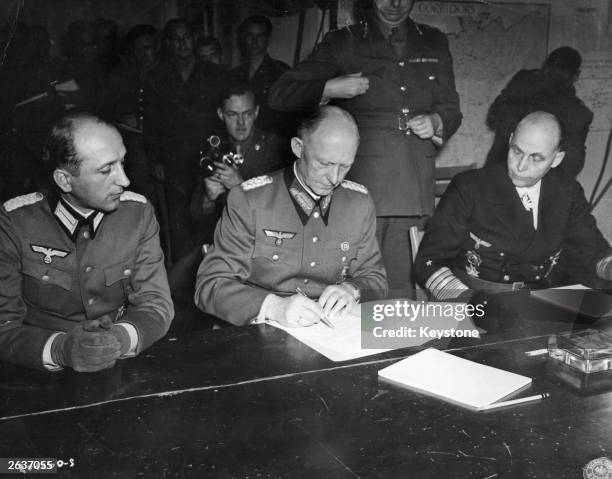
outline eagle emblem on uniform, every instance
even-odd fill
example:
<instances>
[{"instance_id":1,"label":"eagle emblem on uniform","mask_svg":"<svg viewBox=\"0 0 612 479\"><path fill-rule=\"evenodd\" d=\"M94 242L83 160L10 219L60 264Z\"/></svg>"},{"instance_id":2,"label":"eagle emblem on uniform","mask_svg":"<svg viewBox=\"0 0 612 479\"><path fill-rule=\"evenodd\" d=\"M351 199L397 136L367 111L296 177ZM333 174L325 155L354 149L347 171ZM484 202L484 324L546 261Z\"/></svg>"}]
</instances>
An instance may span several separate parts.
<instances>
[{"instance_id":1,"label":"eagle emblem on uniform","mask_svg":"<svg viewBox=\"0 0 612 479\"><path fill-rule=\"evenodd\" d=\"M43 260L45 264L49 264L52 262L52 258L56 256L62 258L66 257L69 253L69 251L66 251L43 246L39 245L35 245L31 244L31 248L33 252L39 253L44 255Z\"/></svg>"},{"instance_id":2,"label":"eagle emblem on uniform","mask_svg":"<svg viewBox=\"0 0 612 479\"><path fill-rule=\"evenodd\" d=\"M284 239L291 239L295 237L297 233L293 232L276 231L272 230L264 229L264 234L268 237L276 238L275 244L278 246L282 245Z\"/></svg>"},{"instance_id":3,"label":"eagle emblem on uniform","mask_svg":"<svg viewBox=\"0 0 612 479\"><path fill-rule=\"evenodd\" d=\"M475 249L477 250L481 247L479 246L492 247L491 243L487 242L488 241L483 240L474 234L475 233L470 232L470 236L471 238L475 243Z\"/></svg>"}]
</instances>

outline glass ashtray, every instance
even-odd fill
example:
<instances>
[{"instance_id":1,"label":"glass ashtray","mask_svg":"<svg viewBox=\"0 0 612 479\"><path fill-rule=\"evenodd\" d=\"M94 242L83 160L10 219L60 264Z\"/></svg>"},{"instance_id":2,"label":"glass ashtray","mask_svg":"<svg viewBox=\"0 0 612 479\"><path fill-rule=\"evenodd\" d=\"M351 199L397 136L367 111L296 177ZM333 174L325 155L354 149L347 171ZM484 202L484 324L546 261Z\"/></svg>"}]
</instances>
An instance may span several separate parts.
<instances>
[{"instance_id":1,"label":"glass ashtray","mask_svg":"<svg viewBox=\"0 0 612 479\"><path fill-rule=\"evenodd\" d=\"M550 358L560 361L572 368L587 374L603 371L612 370L612 336L609 332L605 332L593 330L586 330L584 331L553 335L549 336L548 345L548 353Z\"/></svg>"}]
</instances>

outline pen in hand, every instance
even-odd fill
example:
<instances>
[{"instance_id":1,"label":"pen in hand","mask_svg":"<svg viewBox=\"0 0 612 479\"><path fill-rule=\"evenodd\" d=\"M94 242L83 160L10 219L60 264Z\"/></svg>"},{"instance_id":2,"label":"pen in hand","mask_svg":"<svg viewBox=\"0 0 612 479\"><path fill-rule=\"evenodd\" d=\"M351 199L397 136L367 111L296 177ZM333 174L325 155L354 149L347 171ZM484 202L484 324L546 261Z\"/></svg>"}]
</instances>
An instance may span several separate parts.
<instances>
[{"instance_id":1,"label":"pen in hand","mask_svg":"<svg viewBox=\"0 0 612 479\"><path fill-rule=\"evenodd\" d=\"M327 326L333 329L335 329L335 327L328 317L326 313L322 312L321 318L321 322L322 322ZM304 297L308 298L308 296L298 287L296 287L296 293Z\"/></svg>"}]
</instances>

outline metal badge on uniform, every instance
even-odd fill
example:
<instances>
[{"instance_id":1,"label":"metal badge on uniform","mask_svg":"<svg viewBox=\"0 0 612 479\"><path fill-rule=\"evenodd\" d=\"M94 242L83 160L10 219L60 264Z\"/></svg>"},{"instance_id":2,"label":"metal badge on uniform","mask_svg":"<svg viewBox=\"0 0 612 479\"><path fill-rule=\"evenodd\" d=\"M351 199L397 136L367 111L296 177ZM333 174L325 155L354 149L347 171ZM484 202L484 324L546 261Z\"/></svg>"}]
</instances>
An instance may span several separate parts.
<instances>
[{"instance_id":1,"label":"metal badge on uniform","mask_svg":"<svg viewBox=\"0 0 612 479\"><path fill-rule=\"evenodd\" d=\"M465 257L467 262L466 269L467 274L473 277L479 277L479 272L478 267L482 264L482 260L479 254L474 251L470 251L465 252Z\"/></svg>"},{"instance_id":2,"label":"metal badge on uniform","mask_svg":"<svg viewBox=\"0 0 612 479\"><path fill-rule=\"evenodd\" d=\"M33 252L39 253L44 255L43 260L46 265L52 262L52 258L55 256L62 258L66 257L70 252L40 245L36 245L30 244L31 248Z\"/></svg>"},{"instance_id":3,"label":"metal badge on uniform","mask_svg":"<svg viewBox=\"0 0 612 479\"><path fill-rule=\"evenodd\" d=\"M272 230L264 229L264 234L268 237L276 238L275 245L282 246L283 240L287 239L291 239L295 237L297 233L293 232L276 231Z\"/></svg>"},{"instance_id":4,"label":"metal badge on uniform","mask_svg":"<svg viewBox=\"0 0 612 479\"><path fill-rule=\"evenodd\" d=\"M257 142L254 146L255 151L259 151L261 148L260 144L258 143Z\"/></svg>"},{"instance_id":5,"label":"metal badge on uniform","mask_svg":"<svg viewBox=\"0 0 612 479\"><path fill-rule=\"evenodd\" d=\"M345 252L349 250L350 246L349 242L347 241L345 241L341 243L340 248L343 252Z\"/></svg>"},{"instance_id":6,"label":"metal badge on uniform","mask_svg":"<svg viewBox=\"0 0 612 479\"><path fill-rule=\"evenodd\" d=\"M486 247L490 247L493 245L492 244L486 241L481 239L477 236L471 232L470 231L470 235L471 239L475 242L475 249L477 250L482 246Z\"/></svg>"}]
</instances>

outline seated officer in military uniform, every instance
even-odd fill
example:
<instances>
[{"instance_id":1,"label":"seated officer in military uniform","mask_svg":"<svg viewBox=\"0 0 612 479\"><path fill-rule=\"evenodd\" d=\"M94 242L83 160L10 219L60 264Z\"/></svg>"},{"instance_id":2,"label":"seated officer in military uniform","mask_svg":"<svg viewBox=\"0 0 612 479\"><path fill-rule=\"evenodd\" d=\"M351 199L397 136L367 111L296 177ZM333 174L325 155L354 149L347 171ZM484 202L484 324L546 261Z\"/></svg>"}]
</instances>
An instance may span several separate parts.
<instances>
[{"instance_id":1,"label":"seated officer in military uniform","mask_svg":"<svg viewBox=\"0 0 612 479\"><path fill-rule=\"evenodd\" d=\"M323 107L304 120L290 145L297 159L293 165L272 175L253 178L230 191L226 208L216 230L213 250L207 254L198 270L195 299L198 307L236 325L244 325L255 319L271 319L288 326L308 326L319 321L323 313L333 317L356 304L362 295L373 299L385 296L387 291L386 275L375 235L375 211L371 197L362 185L342 180L353 163L359 140L357 126L351 115L337 107Z\"/></svg>"},{"instance_id":2,"label":"seated officer in military uniform","mask_svg":"<svg viewBox=\"0 0 612 479\"><path fill-rule=\"evenodd\" d=\"M118 359L134 356L165 335L174 314L158 237L158 225L151 206L144 197L125 190L130 183L124 172L125 149L120 135L113 127L90 115L74 114L61 119L51 130L46 155L57 192L34 193L9 200L0 207L0 359L28 367L51 370L69 367L78 371L95 371L112 367Z\"/></svg>"},{"instance_id":3,"label":"seated officer in military uniform","mask_svg":"<svg viewBox=\"0 0 612 479\"><path fill-rule=\"evenodd\" d=\"M610 286L605 280L612 280L612 250L597 227L579 182L557 169L564 157L561 123L550 113L535 112L523 118L510 137L507 161L457 175L449 186L428 226L417 256L415 267L418 282L438 301L469 295L467 289L496 293L525 288L541 288L581 282L592 287Z\"/></svg>"}]
</instances>

